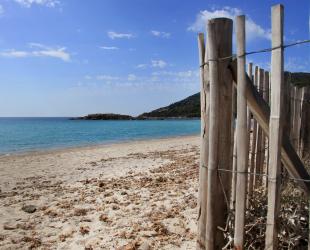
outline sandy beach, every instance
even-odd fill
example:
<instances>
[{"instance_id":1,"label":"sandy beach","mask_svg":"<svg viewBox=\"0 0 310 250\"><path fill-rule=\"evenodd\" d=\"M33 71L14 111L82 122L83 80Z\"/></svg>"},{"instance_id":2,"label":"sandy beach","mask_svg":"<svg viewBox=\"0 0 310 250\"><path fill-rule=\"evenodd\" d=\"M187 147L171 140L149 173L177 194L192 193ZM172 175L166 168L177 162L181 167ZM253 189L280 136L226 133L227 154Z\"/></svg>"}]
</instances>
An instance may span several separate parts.
<instances>
[{"instance_id":1,"label":"sandy beach","mask_svg":"<svg viewBox=\"0 0 310 250\"><path fill-rule=\"evenodd\" d=\"M129 142L100 146L31 153L0 157L0 249L27 249L31 248L46 249L167 249L195 249L196 224L197 212L196 203L198 187L199 136L187 136L183 137Z\"/></svg>"}]
</instances>

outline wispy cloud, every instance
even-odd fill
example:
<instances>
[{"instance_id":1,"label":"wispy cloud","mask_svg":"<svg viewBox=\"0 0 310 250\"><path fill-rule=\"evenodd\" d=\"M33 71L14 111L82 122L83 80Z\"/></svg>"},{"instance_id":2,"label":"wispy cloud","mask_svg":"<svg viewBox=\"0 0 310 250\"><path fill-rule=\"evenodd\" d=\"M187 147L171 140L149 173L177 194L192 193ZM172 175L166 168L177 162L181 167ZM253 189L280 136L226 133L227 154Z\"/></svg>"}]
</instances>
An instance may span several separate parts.
<instances>
[{"instance_id":1,"label":"wispy cloud","mask_svg":"<svg viewBox=\"0 0 310 250\"><path fill-rule=\"evenodd\" d=\"M129 74L127 78L129 82L130 81L135 81L137 78L138 77L134 74Z\"/></svg>"},{"instance_id":2,"label":"wispy cloud","mask_svg":"<svg viewBox=\"0 0 310 250\"><path fill-rule=\"evenodd\" d=\"M224 17L228 18L233 19L237 16L242 14L242 10L237 8L227 7L221 8L223 9L205 10L201 11L197 14L195 22L188 27L188 30L191 31L198 32L205 31L206 27L207 20L214 18ZM267 39L271 40L271 33L269 29L265 29L258 24L253 21L248 15L246 18L246 35L248 40L253 40L257 38Z\"/></svg>"},{"instance_id":3,"label":"wispy cloud","mask_svg":"<svg viewBox=\"0 0 310 250\"><path fill-rule=\"evenodd\" d=\"M120 48L113 46L100 46L99 48L106 50L117 50Z\"/></svg>"},{"instance_id":4,"label":"wispy cloud","mask_svg":"<svg viewBox=\"0 0 310 250\"><path fill-rule=\"evenodd\" d=\"M168 63L161 59L157 59L159 60L151 60L150 63L144 63L136 65L135 68L139 69L154 68L164 68L168 66Z\"/></svg>"},{"instance_id":5,"label":"wispy cloud","mask_svg":"<svg viewBox=\"0 0 310 250\"><path fill-rule=\"evenodd\" d=\"M153 36L165 38L169 38L171 37L171 33L165 32L154 30L152 30L151 33Z\"/></svg>"},{"instance_id":6,"label":"wispy cloud","mask_svg":"<svg viewBox=\"0 0 310 250\"><path fill-rule=\"evenodd\" d=\"M96 76L97 81L98 80L102 80L107 81L108 80L109 81L114 80L118 80L119 78L119 77L108 75L100 75Z\"/></svg>"},{"instance_id":7,"label":"wispy cloud","mask_svg":"<svg viewBox=\"0 0 310 250\"><path fill-rule=\"evenodd\" d=\"M124 38L129 39L134 37L134 35L130 33L118 33L113 31L109 31L107 34L109 38L114 39L120 39Z\"/></svg>"},{"instance_id":8,"label":"wispy cloud","mask_svg":"<svg viewBox=\"0 0 310 250\"><path fill-rule=\"evenodd\" d=\"M42 44L36 43L30 43L28 46L34 50L27 51L25 50L20 50L12 49L1 52L0 51L0 56L4 57L13 58L37 57L50 57L60 59L67 62L71 60L71 55L67 52L65 47L54 48L46 46Z\"/></svg>"},{"instance_id":9,"label":"wispy cloud","mask_svg":"<svg viewBox=\"0 0 310 250\"><path fill-rule=\"evenodd\" d=\"M0 53L0 54L2 57L17 58L21 58L25 57L30 56L30 53L25 51L19 51L12 49L10 50L4 51Z\"/></svg>"},{"instance_id":10,"label":"wispy cloud","mask_svg":"<svg viewBox=\"0 0 310 250\"><path fill-rule=\"evenodd\" d=\"M144 69L148 67L148 65L146 64L139 64L135 67L139 69Z\"/></svg>"},{"instance_id":11,"label":"wispy cloud","mask_svg":"<svg viewBox=\"0 0 310 250\"><path fill-rule=\"evenodd\" d=\"M310 62L309 58L308 60L304 58L292 57L288 57L286 61L285 62L285 70L287 70L293 72L308 72L310 67Z\"/></svg>"},{"instance_id":12,"label":"wispy cloud","mask_svg":"<svg viewBox=\"0 0 310 250\"><path fill-rule=\"evenodd\" d=\"M166 71L159 69L158 71L142 76L131 73L127 75L123 76L119 76L111 75L84 76L84 80L79 81L76 87L81 87L86 90L92 89L96 91L103 88L116 89L122 88L135 89L155 89L168 90L175 89L175 87L194 90L198 91L199 87L199 70L174 71Z\"/></svg>"},{"instance_id":13,"label":"wispy cloud","mask_svg":"<svg viewBox=\"0 0 310 250\"><path fill-rule=\"evenodd\" d=\"M0 16L4 14L4 9L2 5L0 3Z\"/></svg>"},{"instance_id":14,"label":"wispy cloud","mask_svg":"<svg viewBox=\"0 0 310 250\"><path fill-rule=\"evenodd\" d=\"M173 76L183 78L181 77L188 78L193 77L197 77L199 76L199 72L196 70L197 71L192 70L189 70L185 71L162 71L152 72L152 75L155 76Z\"/></svg>"},{"instance_id":15,"label":"wispy cloud","mask_svg":"<svg viewBox=\"0 0 310 250\"><path fill-rule=\"evenodd\" d=\"M17 3L23 6L29 8L33 6L31 5L39 5L48 7L53 8L54 8L60 5L60 1L58 0L13 0Z\"/></svg>"},{"instance_id":16,"label":"wispy cloud","mask_svg":"<svg viewBox=\"0 0 310 250\"><path fill-rule=\"evenodd\" d=\"M167 64L165 61L161 60L151 60L151 66L155 68L164 68L168 65Z\"/></svg>"}]
</instances>

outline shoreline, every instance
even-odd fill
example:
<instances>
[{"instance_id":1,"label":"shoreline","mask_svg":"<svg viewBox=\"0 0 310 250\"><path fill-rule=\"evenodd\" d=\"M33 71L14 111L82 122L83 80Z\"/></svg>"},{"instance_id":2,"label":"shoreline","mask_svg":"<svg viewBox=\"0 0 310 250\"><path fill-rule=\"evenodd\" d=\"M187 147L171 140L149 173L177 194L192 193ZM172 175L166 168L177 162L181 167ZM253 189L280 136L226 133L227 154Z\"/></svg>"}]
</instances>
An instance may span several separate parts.
<instances>
[{"instance_id":1,"label":"shoreline","mask_svg":"<svg viewBox=\"0 0 310 250\"><path fill-rule=\"evenodd\" d=\"M4 158L15 157L21 157L29 155L43 155L48 154L59 153L68 151L83 150L90 150L96 148L102 148L117 145L123 144L127 144L139 142L143 142L150 141L150 142L160 140L166 140L180 138L184 138L184 139L193 137L197 137L201 134L197 133L193 133L195 134L181 135L171 136L167 136L152 138L131 139L116 141L115 142L111 141L104 143L97 143L86 145L80 145L59 147L39 149L26 151L18 151L3 153L0 152L0 160Z\"/></svg>"}]
</instances>

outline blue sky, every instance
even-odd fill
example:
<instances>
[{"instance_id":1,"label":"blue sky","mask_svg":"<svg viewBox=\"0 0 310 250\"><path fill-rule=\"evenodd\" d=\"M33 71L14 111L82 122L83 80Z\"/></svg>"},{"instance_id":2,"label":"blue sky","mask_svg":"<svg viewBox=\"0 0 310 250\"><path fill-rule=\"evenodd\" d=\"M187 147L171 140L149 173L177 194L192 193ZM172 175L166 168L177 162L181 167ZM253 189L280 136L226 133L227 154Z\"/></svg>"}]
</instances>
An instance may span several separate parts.
<instances>
[{"instance_id":1,"label":"blue sky","mask_svg":"<svg viewBox=\"0 0 310 250\"><path fill-rule=\"evenodd\" d=\"M208 18L224 16L234 18L235 15L247 14L247 51L270 47L270 8L277 1L249 1L219 0L215 1L199 0L90 0L0 0L0 116L75 116L101 112L112 112L136 115L173 102L199 91L197 33L204 30L204 23ZM285 7L285 43L301 39L309 39L309 0L294 1L282 1ZM285 66L288 71L309 71L310 67L309 45L288 48L285 53ZM269 69L270 53L246 58L260 66Z\"/></svg>"}]
</instances>

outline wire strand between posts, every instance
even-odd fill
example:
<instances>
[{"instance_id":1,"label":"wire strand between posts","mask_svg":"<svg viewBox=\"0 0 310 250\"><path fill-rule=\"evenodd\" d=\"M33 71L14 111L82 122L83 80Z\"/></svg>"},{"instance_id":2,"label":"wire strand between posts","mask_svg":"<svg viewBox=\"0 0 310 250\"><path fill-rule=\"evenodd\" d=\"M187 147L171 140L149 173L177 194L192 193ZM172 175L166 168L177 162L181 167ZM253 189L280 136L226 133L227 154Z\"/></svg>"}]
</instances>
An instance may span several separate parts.
<instances>
[{"instance_id":1,"label":"wire strand between posts","mask_svg":"<svg viewBox=\"0 0 310 250\"><path fill-rule=\"evenodd\" d=\"M269 48L253 51L247 52L243 54L238 56L235 54L234 54L230 56L220 58L216 59L208 59L207 62L203 63L200 67L204 67L205 65L209 65L209 62L212 61L222 61L230 59L238 58L248 56L246 55L251 55L260 53L264 53L272 51L278 49L283 49L294 46L302 44L310 43L310 39L306 40L296 41L295 42L280 46Z\"/></svg>"}]
</instances>

